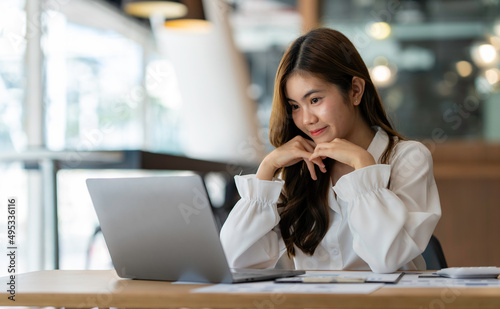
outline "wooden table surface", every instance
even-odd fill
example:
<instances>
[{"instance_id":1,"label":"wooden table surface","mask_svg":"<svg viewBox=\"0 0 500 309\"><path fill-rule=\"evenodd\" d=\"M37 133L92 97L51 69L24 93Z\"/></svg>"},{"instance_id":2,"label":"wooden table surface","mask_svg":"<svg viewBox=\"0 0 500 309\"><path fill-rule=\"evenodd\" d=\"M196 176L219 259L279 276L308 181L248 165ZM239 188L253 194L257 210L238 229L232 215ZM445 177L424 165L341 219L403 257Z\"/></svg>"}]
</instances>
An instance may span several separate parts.
<instances>
[{"instance_id":1,"label":"wooden table surface","mask_svg":"<svg viewBox=\"0 0 500 309\"><path fill-rule=\"evenodd\" d=\"M120 279L113 270L54 270L50 271L40 271L16 275L16 302L7 299L11 295L7 292L9 277L0 277L0 286L4 287L0 294L0 306L47 306L80 308L103 307L138 308L267 308L419 308L423 309L440 308L500 308L500 288L393 288L386 286L368 295L338 294L214 294L190 293L192 289L207 286L200 284L174 284L167 282Z\"/></svg>"}]
</instances>

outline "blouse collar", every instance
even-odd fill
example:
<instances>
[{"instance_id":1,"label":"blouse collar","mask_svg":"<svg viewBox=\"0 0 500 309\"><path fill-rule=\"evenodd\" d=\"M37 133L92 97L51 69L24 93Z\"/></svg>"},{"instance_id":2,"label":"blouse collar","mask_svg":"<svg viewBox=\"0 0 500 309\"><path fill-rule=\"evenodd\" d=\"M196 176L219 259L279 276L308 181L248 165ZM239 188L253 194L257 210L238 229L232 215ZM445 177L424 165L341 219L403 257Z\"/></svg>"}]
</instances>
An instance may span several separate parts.
<instances>
[{"instance_id":1,"label":"blouse collar","mask_svg":"<svg viewBox=\"0 0 500 309\"><path fill-rule=\"evenodd\" d=\"M389 140L388 134L381 128L377 126L373 127L373 128L377 130L377 131L369 146L367 150L373 157L377 163L378 164L380 163L380 159L388 144Z\"/></svg>"}]
</instances>

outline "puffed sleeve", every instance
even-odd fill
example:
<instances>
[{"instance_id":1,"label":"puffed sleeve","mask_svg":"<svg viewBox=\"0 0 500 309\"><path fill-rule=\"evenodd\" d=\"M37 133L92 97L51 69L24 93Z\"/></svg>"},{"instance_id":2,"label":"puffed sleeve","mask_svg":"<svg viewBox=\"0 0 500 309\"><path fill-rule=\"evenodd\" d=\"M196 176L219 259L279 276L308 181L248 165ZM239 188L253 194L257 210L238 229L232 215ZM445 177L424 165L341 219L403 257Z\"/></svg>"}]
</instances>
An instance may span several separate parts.
<instances>
[{"instance_id":1,"label":"puffed sleeve","mask_svg":"<svg viewBox=\"0 0 500 309\"><path fill-rule=\"evenodd\" d=\"M374 272L385 273L396 271L419 255L424 251L438 221L441 215L441 208L436 184L434 179L432 157L430 151L421 143L409 141L396 144L399 148L391 160L391 165L378 164L359 169L340 178L334 188L339 198L348 202L348 223L353 236L353 249L370 267Z\"/></svg>"},{"instance_id":2,"label":"puffed sleeve","mask_svg":"<svg viewBox=\"0 0 500 309\"><path fill-rule=\"evenodd\" d=\"M266 181L260 180L254 175L247 175L245 176L235 176L235 182L241 198L233 208L221 229L220 238L230 267L235 268L269 268L274 267L285 248L278 225L280 218L277 208L277 204L283 185L283 181L278 179L271 181Z\"/></svg>"}]
</instances>

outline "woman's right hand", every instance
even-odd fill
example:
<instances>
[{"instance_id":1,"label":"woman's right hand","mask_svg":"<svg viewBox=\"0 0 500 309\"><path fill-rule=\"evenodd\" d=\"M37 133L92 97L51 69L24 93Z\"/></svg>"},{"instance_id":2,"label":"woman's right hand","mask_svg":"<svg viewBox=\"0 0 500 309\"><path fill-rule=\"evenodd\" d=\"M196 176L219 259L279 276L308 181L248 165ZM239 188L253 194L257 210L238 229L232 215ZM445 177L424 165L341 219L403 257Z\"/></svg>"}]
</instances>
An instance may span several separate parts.
<instances>
[{"instance_id":1,"label":"woman's right hand","mask_svg":"<svg viewBox=\"0 0 500 309\"><path fill-rule=\"evenodd\" d=\"M316 144L312 141L301 136L297 136L281 146L275 149L266 156L261 163L257 172L257 178L261 180L272 180L276 171L280 168L290 166L298 163L303 160L306 164L313 180L317 180L314 164L318 165L320 169L323 173L326 172L326 168L320 157L316 158L312 161L308 160L314 151Z\"/></svg>"}]
</instances>

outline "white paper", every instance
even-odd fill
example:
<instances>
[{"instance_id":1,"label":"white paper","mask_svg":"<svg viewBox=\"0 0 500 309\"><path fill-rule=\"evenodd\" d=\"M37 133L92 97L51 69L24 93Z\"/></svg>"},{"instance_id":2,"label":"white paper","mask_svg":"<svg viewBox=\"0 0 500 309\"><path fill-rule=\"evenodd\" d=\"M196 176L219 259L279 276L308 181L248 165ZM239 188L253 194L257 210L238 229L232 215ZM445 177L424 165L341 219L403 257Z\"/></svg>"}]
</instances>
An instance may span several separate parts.
<instances>
[{"instance_id":1,"label":"white paper","mask_svg":"<svg viewBox=\"0 0 500 309\"><path fill-rule=\"evenodd\" d=\"M293 284L264 281L264 282L230 284L221 284L195 289L190 292L197 293L284 293L294 293L335 294L369 294L384 286L382 284L313 284L303 283Z\"/></svg>"},{"instance_id":2,"label":"white paper","mask_svg":"<svg viewBox=\"0 0 500 309\"><path fill-rule=\"evenodd\" d=\"M313 277L327 277L327 276L347 278L363 278L368 281L392 282L397 280L401 273L379 274L368 271L306 271L306 274L302 276Z\"/></svg>"},{"instance_id":3,"label":"white paper","mask_svg":"<svg viewBox=\"0 0 500 309\"><path fill-rule=\"evenodd\" d=\"M406 287L410 288L419 287L468 287L466 288L475 287L498 287L500 292L500 279L454 279L441 277L429 278L421 278L418 276L427 275L431 275L431 273L427 272L420 274L416 273L414 274L410 273L405 275L396 285L391 285L391 287Z\"/></svg>"}]
</instances>

